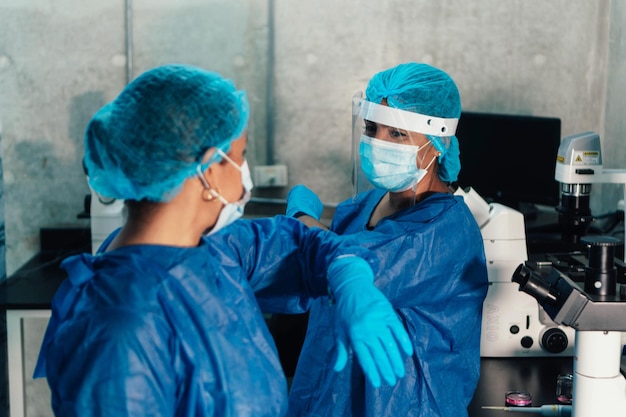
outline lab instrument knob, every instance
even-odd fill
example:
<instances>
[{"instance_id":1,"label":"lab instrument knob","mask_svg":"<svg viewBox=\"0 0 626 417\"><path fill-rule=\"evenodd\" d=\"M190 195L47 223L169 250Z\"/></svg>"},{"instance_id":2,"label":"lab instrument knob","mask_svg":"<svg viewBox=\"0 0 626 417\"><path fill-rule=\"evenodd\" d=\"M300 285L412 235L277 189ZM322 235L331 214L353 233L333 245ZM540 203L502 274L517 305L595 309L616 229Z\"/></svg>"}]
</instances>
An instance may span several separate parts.
<instances>
[{"instance_id":1,"label":"lab instrument knob","mask_svg":"<svg viewBox=\"0 0 626 417\"><path fill-rule=\"evenodd\" d=\"M521 344L523 348L530 349L534 343L534 341L532 337L528 336L524 336L521 340Z\"/></svg>"},{"instance_id":2,"label":"lab instrument knob","mask_svg":"<svg viewBox=\"0 0 626 417\"><path fill-rule=\"evenodd\" d=\"M547 352L556 354L565 351L568 345L568 339L566 334L563 330L559 328L554 327L546 330L543 334L541 340L541 345Z\"/></svg>"}]
</instances>

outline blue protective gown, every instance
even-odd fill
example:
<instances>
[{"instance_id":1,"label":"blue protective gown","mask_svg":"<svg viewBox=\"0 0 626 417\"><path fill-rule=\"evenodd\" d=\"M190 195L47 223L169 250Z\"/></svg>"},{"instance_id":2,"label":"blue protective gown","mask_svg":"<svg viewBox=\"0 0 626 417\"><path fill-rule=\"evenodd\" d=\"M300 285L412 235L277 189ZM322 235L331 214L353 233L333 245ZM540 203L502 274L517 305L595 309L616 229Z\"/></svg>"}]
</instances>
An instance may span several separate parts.
<instances>
[{"instance_id":1,"label":"blue protective gown","mask_svg":"<svg viewBox=\"0 0 626 417\"><path fill-rule=\"evenodd\" d=\"M94 256L85 254L68 258L62 265L69 276L54 297L50 322L44 340L35 376L47 376L52 393L52 407L57 417L83 417L162 416L172 417L283 416L287 405L286 381L279 362L274 343L261 314L260 304L276 312L302 312L309 307L310 297L327 294L326 270L332 257L348 253L361 254L362 248L342 246L333 234L310 229L293 219L280 216L272 219L240 220L202 241L197 248L185 248L151 245L128 246ZM259 304L255 298L255 291L259 293Z\"/></svg>"},{"instance_id":2,"label":"blue protective gown","mask_svg":"<svg viewBox=\"0 0 626 417\"><path fill-rule=\"evenodd\" d=\"M344 370L336 374L328 365L333 357L333 341L332 336L333 310L324 299L316 300L311 308L307 333L290 392L288 416L331 416L458 417L465 416L479 378L480 364L480 337L482 306L488 287L487 270L481 233L471 213L461 198L448 194L435 194L408 209L381 220L372 231L366 225L373 210L384 194L383 190L373 190L338 205L330 229L342 235L352 235L364 246L375 251L381 267L374 283L389 299L406 327L414 347L414 355L405 360L406 375L393 386L384 385L377 389L367 382L360 368L352 358Z\"/></svg>"}]
</instances>

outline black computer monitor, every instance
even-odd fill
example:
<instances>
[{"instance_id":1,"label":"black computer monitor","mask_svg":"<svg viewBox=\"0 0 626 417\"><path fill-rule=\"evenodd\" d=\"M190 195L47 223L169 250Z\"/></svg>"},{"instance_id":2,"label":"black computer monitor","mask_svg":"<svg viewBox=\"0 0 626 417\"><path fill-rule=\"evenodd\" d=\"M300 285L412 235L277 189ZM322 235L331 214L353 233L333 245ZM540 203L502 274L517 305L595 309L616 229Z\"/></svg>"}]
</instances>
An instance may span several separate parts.
<instances>
[{"instance_id":1,"label":"black computer monitor","mask_svg":"<svg viewBox=\"0 0 626 417\"><path fill-rule=\"evenodd\" d=\"M498 202L519 210L528 205L538 205L557 206L559 199L559 184L554 178L556 157L561 138L561 122L559 118L490 113L462 112L456 134L459 141L461 167L458 184L463 187L470 186L488 202Z\"/></svg>"}]
</instances>

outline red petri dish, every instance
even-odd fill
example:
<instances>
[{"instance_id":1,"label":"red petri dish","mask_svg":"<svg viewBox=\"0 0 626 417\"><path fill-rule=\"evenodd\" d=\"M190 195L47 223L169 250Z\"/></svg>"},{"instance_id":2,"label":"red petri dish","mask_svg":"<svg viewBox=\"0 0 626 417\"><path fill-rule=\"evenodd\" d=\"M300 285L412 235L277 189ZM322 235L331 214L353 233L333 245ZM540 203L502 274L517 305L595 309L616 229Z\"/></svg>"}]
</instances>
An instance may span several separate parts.
<instances>
[{"instance_id":1,"label":"red petri dish","mask_svg":"<svg viewBox=\"0 0 626 417\"><path fill-rule=\"evenodd\" d=\"M507 391L505 395L505 403L507 406L518 407L523 407L532 405L532 397L530 393L525 391Z\"/></svg>"}]
</instances>

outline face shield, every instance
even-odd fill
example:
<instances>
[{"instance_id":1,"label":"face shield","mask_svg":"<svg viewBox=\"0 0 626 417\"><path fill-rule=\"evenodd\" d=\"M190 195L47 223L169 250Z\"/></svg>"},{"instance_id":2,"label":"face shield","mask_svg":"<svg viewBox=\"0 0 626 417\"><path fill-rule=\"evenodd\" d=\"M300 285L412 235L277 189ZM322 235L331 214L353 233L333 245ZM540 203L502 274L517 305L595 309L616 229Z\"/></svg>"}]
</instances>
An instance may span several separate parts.
<instances>
[{"instance_id":1,"label":"face shield","mask_svg":"<svg viewBox=\"0 0 626 417\"><path fill-rule=\"evenodd\" d=\"M434 162L434 158L422 161L427 147L434 145L441 154L441 147L446 147L450 136L454 135L458 122L458 118L442 118L425 115L370 102L363 98L363 93L359 92L353 96L352 107L352 175L354 195L374 188L378 188L393 192L400 192L415 188ZM428 141L424 142L423 136L427 137Z\"/></svg>"}]
</instances>

